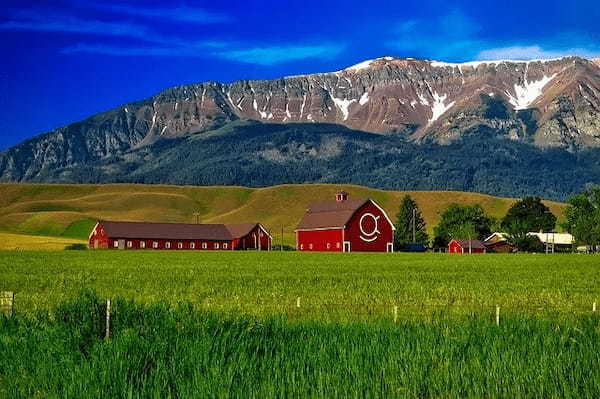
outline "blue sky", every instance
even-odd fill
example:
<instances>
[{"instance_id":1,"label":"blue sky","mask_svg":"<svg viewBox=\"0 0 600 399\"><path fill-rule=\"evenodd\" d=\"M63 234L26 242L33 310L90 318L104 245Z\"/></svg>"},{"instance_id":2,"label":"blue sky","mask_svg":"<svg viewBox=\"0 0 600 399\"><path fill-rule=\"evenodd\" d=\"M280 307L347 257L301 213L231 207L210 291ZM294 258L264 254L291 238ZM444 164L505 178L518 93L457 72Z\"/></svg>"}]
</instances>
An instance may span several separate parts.
<instances>
[{"instance_id":1,"label":"blue sky","mask_svg":"<svg viewBox=\"0 0 600 399\"><path fill-rule=\"evenodd\" d=\"M126 103L148 97L167 87L210 80L265 79L288 75L337 70L364 60L385 55L425 58L456 62L480 59L508 59L552 58L573 54L588 57L600 57L600 8L595 1L425 1L333 1L271 2L254 0L144 2L140 1L60 0L53 2L29 2L4 0L0 16L0 45L4 60L0 64L0 149L13 145L29 137Z\"/></svg>"}]
</instances>

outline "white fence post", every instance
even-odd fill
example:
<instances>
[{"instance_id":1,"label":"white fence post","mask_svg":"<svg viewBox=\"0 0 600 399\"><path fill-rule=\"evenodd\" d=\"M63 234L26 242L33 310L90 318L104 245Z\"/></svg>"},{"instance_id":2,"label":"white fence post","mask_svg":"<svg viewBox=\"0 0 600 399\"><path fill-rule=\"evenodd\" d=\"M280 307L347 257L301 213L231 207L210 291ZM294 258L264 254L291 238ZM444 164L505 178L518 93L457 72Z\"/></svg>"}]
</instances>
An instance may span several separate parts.
<instances>
[{"instance_id":1,"label":"white fence post","mask_svg":"<svg viewBox=\"0 0 600 399\"><path fill-rule=\"evenodd\" d=\"M13 313L14 301L14 292L8 291L4 292L0 292L0 313L3 313L10 317Z\"/></svg>"},{"instance_id":2,"label":"white fence post","mask_svg":"<svg viewBox=\"0 0 600 399\"><path fill-rule=\"evenodd\" d=\"M596 312L596 307L597 303L595 302L593 302L593 304L592 311L595 312Z\"/></svg>"},{"instance_id":3,"label":"white fence post","mask_svg":"<svg viewBox=\"0 0 600 399\"><path fill-rule=\"evenodd\" d=\"M109 339L110 335L110 317L111 303L110 299L107 299L106 308L106 318L105 335L105 339Z\"/></svg>"},{"instance_id":4,"label":"white fence post","mask_svg":"<svg viewBox=\"0 0 600 399\"><path fill-rule=\"evenodd\" d=\"M300 308L300 297L297 297L296 306L298 308Z\"/></svg>"},{"instance_id":5,"label":"white fence post","mask_svg":"<svg viewBox=\"0 0 600 399\"><path fill-rule=\"evenodd\" d=\"M496 306L496 323L499 327L500 323L500 306Z\"/></svg>"},{"instance_id":6,"label":"white fence post","mask_svg":"<svg viewBox=\"0 0 600 399\"><path fill-rule=\"evenodd\" d=\"M398 322L397 321L398 315L398 306L394 306L393 311L393 313L394 323Z\"/></svg>"}]
</instances>

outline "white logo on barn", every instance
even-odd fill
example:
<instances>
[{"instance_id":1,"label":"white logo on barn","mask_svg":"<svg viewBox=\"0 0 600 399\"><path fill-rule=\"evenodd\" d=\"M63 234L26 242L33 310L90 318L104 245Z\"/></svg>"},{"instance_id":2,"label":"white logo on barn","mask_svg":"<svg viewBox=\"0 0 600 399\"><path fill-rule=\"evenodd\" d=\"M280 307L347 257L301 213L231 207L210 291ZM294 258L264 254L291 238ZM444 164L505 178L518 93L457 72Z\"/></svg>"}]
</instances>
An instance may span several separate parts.
<instances>
[{"instance_id":1,"label":"white logo on barn","mask_svg":"<svg viewBox=\"0 0 600 399\"><path fill-rule=\"evenodd\" d=\"M371 242L375 241L380 233L378 229L378 220L381 216L376 216L371 213L366 213L361 216L359 223L359 227L362 234L360 236L361 239L366 242ZM372 219L373 223L372 231L365 231L365 228L363 224L367 218Z\"/></svg>"}]
</instances>

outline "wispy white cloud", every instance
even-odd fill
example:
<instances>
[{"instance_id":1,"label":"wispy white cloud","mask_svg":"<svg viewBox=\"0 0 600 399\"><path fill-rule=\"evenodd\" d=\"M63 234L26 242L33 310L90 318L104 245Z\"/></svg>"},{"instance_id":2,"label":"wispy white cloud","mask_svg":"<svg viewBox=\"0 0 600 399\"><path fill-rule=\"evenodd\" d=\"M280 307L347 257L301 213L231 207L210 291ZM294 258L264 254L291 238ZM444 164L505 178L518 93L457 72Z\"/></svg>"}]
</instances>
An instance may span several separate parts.
<instances>
[{"instance_id":1,"label":"wispy white cloud","mask_svg":"<svg viewBox=\"0 0 600 399\"><path fill-rule=\"evenodd\" d=\"M98 42L92 43L83 41L63 48L61 52L65 54L85 53L118 56L164 56L218 58L243 63L269 66L297 60L321 58L328 59L335 57L344 49L344 44L326 43L258 44L232 40L228 41L206 39L198 40L163 35L153 30L150 25L127 21L114 22L95 19L87 19L69 14L54 13L50 10L34 9L12 10L10 20L0 23L0 30L27 30L41 32L57 32L112 37L125 37L136 40L119 44ZM196 22L209 23L227 20L225 15L213 14L197 8L176 8L172 10L140 8L125 6L112 6L97 5L102 8L126 14L156 17L162 15L169 19L183 21L187 18Z\"/></svg>"},{"instance_id":2,"label":"wispy white cloud","mask_svg":"<svg viewBox=\"0 0 600 399\"><path fill-rule=\"evenodd\" d=\"M98 44L89 44L83 43L63 49L63 53L67 54L80 53L91 53L118 56L163 56L186 57L220 58L242 63L270 66L298 60L318 58L330 58L339 54L343 49L343 45L328 44L324 45L292 45L253 47L240 47L222 42L212 42L199 42L185 46L147 46L129 47Z\"/></svg>"},{"instance_id":3,"label":"wispy white cloud","mask_svg":"<svg viewBox=\"0 0 600 399\"><path fill-rule=\"evenodd\" d=\"M233 18L227 14L213 11L203 8L182 6L184 7L154 8L142 7L123 4L110 4L92 3L85 5L94 7L102 10L111 11L116 13L139 17L154 18L158 18L162 20L168 20L182 22L188 22L204 24L225 23L232 22Z\"/></svg>"},{"instance_id":4,"label":"wispy white cloud","mask_svg":"<svg viewBox=\"0 0 600 399\"><path fill-rule=\"evenodd\" d=\"M600 57L600 48L584 48L550 49L545 49L538 45L526 45L524 46L512 46L491 48L480 51L475 58L478 60L511 59L520 60L543 59L548 59L559 58L567 56L577 56L587 58L595 58Z\"/></svg>"},{"instance_id":5,"label":"wispy white cloud","mask_svg":"<svg viewBox=\"0 0 600 399\"><path fill-rule=\"evenodd\" d=\"M557 58L571 55L589 58L600 57L600 46L584 36L574 34L568 35L564 33L562 38L548 38L544 41L514 44L507 45L486 37L482 35L482 28L478 22L459 10L455 10L449 14L426 20L418 19L403 21L395 25L391 30L392 39L386 43L389 47L401 52L406 56L411 56L449 61L489 60L502 59L519 59L523 60ZM576 44L575 46L565 46L565 43Z\"/></svg>"},{"instance_id":6,"label":"wispy white cloud","mask_svg":"<svg viewBox=\"0 0 600 399\"><path fill-rule=\"evenodd\" d=\"M345 45L335 44L320 44L318 45L296 45L256 47L226 50L215 53L217 56L239 62L252 64L267 65L272 65L305 59L324 58L330 59L336 56L343 51Z\"/></svg>"},{"instance_id":7,"label":"wispy white cloud","mask_svg":"<svg viewBox=\"0 0 600 399\"><path fill-rule=\"evenodd\" d=\"M143 39L154 35L144 26L135 23L123 22L113 22L90 19L84 19L69 15L62 15L50 14L34 10L19 10L11 20L0 23L0 29L5 30L23 30L43 32L52 32L75 33L89 34L107 36L123 36Z\"/></svg>"}]
</instances>

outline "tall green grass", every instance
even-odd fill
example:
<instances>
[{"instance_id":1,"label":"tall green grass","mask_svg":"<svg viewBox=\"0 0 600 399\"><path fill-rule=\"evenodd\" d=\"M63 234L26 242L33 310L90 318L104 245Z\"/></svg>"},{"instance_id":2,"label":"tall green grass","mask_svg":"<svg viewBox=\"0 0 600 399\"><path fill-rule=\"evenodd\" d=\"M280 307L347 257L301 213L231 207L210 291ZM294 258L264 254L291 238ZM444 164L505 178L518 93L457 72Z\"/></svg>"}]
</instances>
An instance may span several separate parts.
<instances>
[{"instance_id":1,"label":"tall green grass","mask_svg":"<svg viewBox=\"0 0 600 399\"><path fill-rule=\"evenodd\" d=\"M77 295L81 288L92 288L105 297L122 296L150 303L162 300L173 303L184 301L192 303L197 309L260 317L269 317L284 314L297 319L362 321L390 318L395 305L401 318L427 318L441 312L458 317L468 317L473 314L492 319L496 305L501 306L501 317L525 315L549 318L572 317L591 312L593 301L600 303L600 257L592 255L500 255L465 256L442 254L339 254L280 252L122 251L66 251L30 252L0 251L0 291L16 291L16 307L22 312L33 312L39 309L49 309ZM296 306L298 296L301 300L301 308Z\"/></svg>"},{"instance_id":2,"label":"tall green grass","mask_svg":"<svg viewBox=\"0 0 600 399\"><path fill-rule=\"evenodd\" d=\"M600 319L589 316L569 321L554 322L535 319L505 319L499 327L489 320L476 317L459 320L444 318L428 323L415 321L342 324L315 322L292 322L284 318L257 319L248 317L231 318L217 313L198 312L191 305L141 304L122 299L116 300L113 307L112 336L104 340L104 300L89 291L49 312L39 312L35 315L0 318L0 396L14 398L49 397L99 398L278 397L421 397L474 398L555 397L597 398L600 394Z\"/></svg>"}]
</instances>

